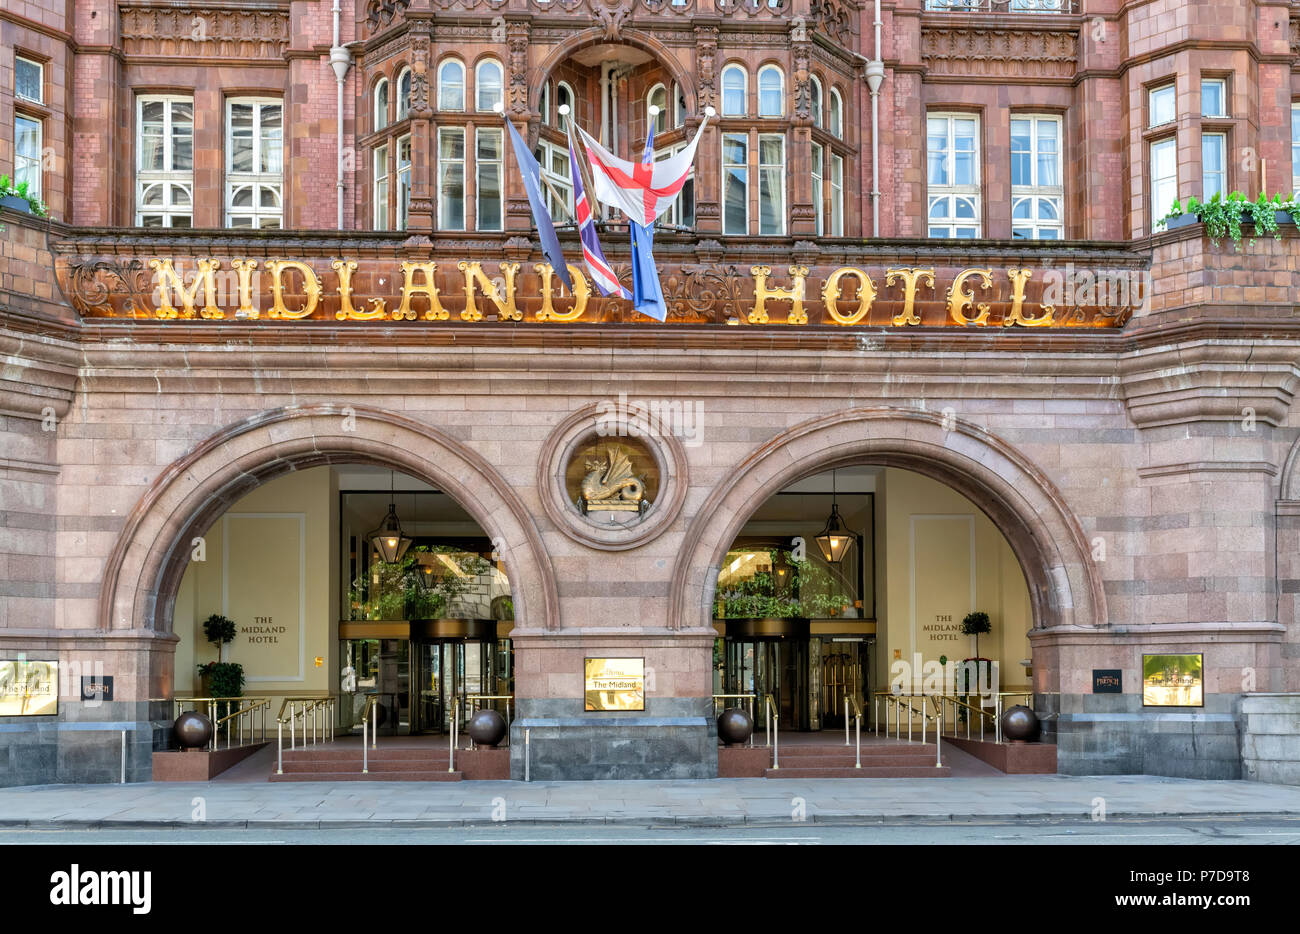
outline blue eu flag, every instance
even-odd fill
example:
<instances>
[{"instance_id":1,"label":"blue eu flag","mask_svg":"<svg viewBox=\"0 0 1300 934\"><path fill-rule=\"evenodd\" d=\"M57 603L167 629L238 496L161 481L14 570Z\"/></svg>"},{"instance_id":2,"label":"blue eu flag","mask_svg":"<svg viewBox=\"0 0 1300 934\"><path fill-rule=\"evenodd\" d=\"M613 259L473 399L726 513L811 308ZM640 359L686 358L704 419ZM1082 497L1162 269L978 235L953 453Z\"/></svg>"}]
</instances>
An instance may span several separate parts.
<instances>
[{"instance_id":1,"label":"blue eu flag","mask_svg":"<svg viewBox=\"0 0 1300 934\"><path fill-rule=\"evenodd\" d=\"M666 320L667 311L656 266L652 252L653 244L653 223L644 226L629 217L629 225L631 232L632 269L633 276L632 299L634 310L662 322ZM648 165L653 163L654 114L650 116L642 163Z\"/></svg>"}]
</instances>

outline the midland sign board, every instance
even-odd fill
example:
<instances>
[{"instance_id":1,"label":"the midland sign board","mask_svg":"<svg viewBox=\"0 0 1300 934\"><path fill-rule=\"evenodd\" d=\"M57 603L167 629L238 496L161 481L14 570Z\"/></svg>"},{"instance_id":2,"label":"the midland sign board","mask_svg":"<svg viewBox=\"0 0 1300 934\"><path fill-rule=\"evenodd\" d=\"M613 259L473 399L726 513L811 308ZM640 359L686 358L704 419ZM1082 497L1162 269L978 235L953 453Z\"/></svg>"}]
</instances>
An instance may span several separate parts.
<instances>
[{"instance_id":1,"label":"the midland sign board","mask_svg":"<svg viewBox=\"0 0 1300 934\"><path fill-rule=\"evenodd\" d=\"M644 658L599 658L587 657L584 663L584 710L589 711L643 711L645 707L645 671Z\"/></svg>"},{"instance_id":2,"label":"the midland sign board","mask_svg":"<svg viewBox=\"0 0 1300 934\"><path fill-rule=\"evenodd\" d=\"M281 255L262 245L257 259L224 236L225 243L168 244L150 238L125 250L102 243L61 242L55 246L58 281L71 304L83 317L237 324L314 322L469 324L560 323L658 325L635 312L626 299L599 297L578 265L568 266L575 290L566 292L547 263L498 258L406 260L400 251L360 250L353 255L291 253L291 238ZM1133 257L1110 251L1095 257L1049 256L1043 252L985 251L977 263L950 245L879 257L864 249L801 262L773 261L774 248L763 252L751 244L734 261L687 262L683 256L660 259L660 276L669 312L667 324L996 329L1121 327L1147 295L1145 274Z\"/></svg>"}]
</instances>

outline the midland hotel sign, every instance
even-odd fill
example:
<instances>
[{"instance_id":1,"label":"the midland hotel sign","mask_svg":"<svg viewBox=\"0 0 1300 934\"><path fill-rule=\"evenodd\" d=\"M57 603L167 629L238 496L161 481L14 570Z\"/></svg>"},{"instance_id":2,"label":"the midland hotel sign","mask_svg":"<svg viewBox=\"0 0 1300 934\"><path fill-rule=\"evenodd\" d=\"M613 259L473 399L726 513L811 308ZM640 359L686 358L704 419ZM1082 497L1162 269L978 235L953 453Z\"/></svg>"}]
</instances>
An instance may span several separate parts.
<instances>
[{"instance_id":1,"label":"the midland hotel sign","mask_svg":"<svg viewBox=\"0 0 1300 934\"><path fill-rule=\"evenodd\" d=\"M56 266L62 288L76 310L85 318L221 321L437 322L484 323L541 322L658 324L633 312L628 301L595 295L580 267L569 265L574 291L567 294L547 263L409 260L381 256L247 259L240 256L77 256L58 250ZM957 265L940 255L944 262L868 265L788 263L782 267L750 263L660 264L670 324L732 324L851 327L1066 328L1113 328L1122 326L1147 297L1143 272L1133 268L1104 269L1002 255L982 265Z\"/></svg>"}]
</instances>

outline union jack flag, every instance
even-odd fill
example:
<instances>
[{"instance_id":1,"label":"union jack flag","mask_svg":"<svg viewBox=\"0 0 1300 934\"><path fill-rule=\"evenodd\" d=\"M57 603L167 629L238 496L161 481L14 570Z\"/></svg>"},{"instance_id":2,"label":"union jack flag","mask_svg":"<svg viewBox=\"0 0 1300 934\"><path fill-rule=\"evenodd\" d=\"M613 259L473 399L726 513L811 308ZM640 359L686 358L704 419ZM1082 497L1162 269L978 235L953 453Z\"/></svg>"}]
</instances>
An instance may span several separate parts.
<instances>
[{"instance_id":1,"label":"union jack flag","mask_svg":"<svg viewBox=\"0 0 1300 934\"><path fill-rule=\"evenodd\" d=\"M616 295L622 298L632 298L631 293L622 286L606 259L599 242L590 205L583 186L576 153L571 142L569 149L572 176L574 187L575 211L585 262L598 289L603 296Z\"/></svg>"}]
</instances>

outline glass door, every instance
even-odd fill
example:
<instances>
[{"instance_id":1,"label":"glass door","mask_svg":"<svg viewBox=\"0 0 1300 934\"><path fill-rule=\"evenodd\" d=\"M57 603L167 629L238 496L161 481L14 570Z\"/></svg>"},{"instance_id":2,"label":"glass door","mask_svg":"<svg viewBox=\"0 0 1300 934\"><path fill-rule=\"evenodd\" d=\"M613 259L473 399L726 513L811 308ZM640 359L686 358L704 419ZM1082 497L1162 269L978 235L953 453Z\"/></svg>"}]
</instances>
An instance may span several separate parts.
<instances>
[{"instance_id":1,"label":"glass door","mask_svg":"<svg viewBox=\"0 0 1300 934\"><path fill-rule=\"evenodd\" d=\"M417 660L417 714L412 732L444 732L449 729L451 712L458 710L463 714L469 709L469 696L494 693L496 644L491 641L442 640L415 642L413 653ZM490 706L485 701L478 706Z\"/></svg>"},{"instance_id":2,"label":"glass door","mask_svg":"<svg viewBox=\"0 0 1300 934\"><path fill-rule=\"evenodd\" d=\"M727 693L755 693L755 721L761 725L764 714L764 695L771 694L779 715L779 722L783 729L808 730L808 707L806 699L808 680L808 643L801 639L747 639L739 638L726 641L726 673Z\"/></svg>"}]
</instances>

